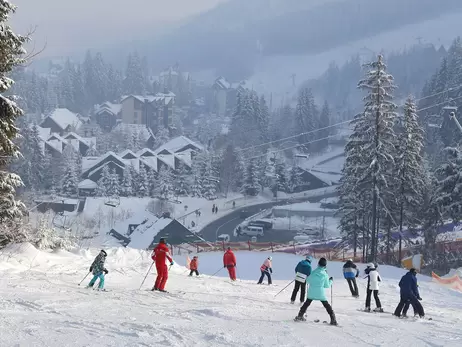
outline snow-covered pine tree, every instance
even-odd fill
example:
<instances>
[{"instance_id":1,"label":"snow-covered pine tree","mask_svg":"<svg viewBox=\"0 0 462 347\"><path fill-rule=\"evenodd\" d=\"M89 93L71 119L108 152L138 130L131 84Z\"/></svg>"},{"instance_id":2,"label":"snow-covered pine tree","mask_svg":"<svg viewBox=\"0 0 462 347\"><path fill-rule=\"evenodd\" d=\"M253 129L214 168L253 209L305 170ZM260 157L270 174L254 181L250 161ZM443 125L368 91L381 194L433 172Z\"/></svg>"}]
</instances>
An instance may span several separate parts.
<instances>
[{"instance_id":1,"label":"snow-covered pine tree","mask_svg":"<svg viewBox=\"0 0 462 347\"><path fill-rule=\"evenodd\" d=\"M193 158L191 170L191 182L192 180L191 192L192 196L197 197L202 197L204 189L204 177L208 158L206 153L202 152Z\"/></svg>"},{"instance_id":2,"label":"snow-covered pine tree","mask_svg":"<svg viewBox=\"0 0 462 347\"><path fill-rule=\"evenodd\" d=\"M93 60L94 72L95 72L94 79L95 86L96 90L96 94L94 96L97 104L106 101L108 97L107 93L109 89L108 72L108 68L103 59L102 55L99 51L95 56Z\"/></svg>"},{"instance_id":3,"label":"snow-covered pine tree","mask_svg":"<svg viewBox=\"0 0 462 347\"><path fill-rule=\"evenodd\" d=\"M126 197L133 196L132 177L130 168L127 164L124 168L122 180L121 184L120 195Z\"/></svg>"},{"instance_id":4,"label":"snow-covered pine tree","mask_svg":"<svg viewBox=\"0 0 462 347\"><path fill-rule=\"evenodd\" d=\"M112 197L116 197L120 196L120 188L119 175L114 171L116 170L110 170L109 180L108 185L108 195Z\"/></svg>"},{"instance_id":5,"label":"snow-covered pine tree","mask_svg":"<svg viewBox=\"0 0 462 347\"><path fill-rule=\"evenodd\" d=\"M142 71L141 60L139 55L136 51L135 53L129 55L128 60L125 78L123 82L123 89L125 94L145 95L146 87Z\"/></svg>"},{"instance_id":6,"label":"snow-covered pine tree","mask_svg":"<svg viewBox=\"0 0 462 347\"><path fill-rule=\"evenodd\" d=\"M288 188L291 193L295 192L297 188L301 186L303 182L302 177L302 170L299 166L295 165L293 165L290 170L289 174L288 183Z\"/></svg>"},{"instance_id":7,"label":"snow-covered pine tree","mask_svg":"<svg viewBox=\"0 0 462 347\"><path fill-rule=\"evenodd\" d=\"M137 188L138 186L137 195L140 197L145 197L149 196L149 184L148 180L147 171L144 165L140 163L139 174L137 180Z\"/></svg>"},{"instance_id":8,"label":"snow-covered pine tree","mask_svg":"<svg viewBox=\"0 0 462 347\"><path fill-rule=\"evenodd\" d=\"M149 169L148 171L147 169L148 188L149 194L150 197L155 198L156 196L156 190L158 182L157 181L157 174L153 169Z\"/></svg>"},{"instance_id":9,"label":"snow-covered pine tree","mask_svg":"<svg viewBox=\"0 0 462 347\"><path fill-rule=\"evenodd\" d=\"M402 121L398 123L397 140L397 154L395 157L395 163L396 175L398 190L396 193L396 199L398 203L399 213L399 220L400 234L402 233L403 225L410 227L414 226L418 221L417 217L421 206L424 192L428 183L428 179L423 157L424 137L424 133L422 128L419 123L417 114L416 105L413 98L409 97L406 101L404 108L404 115ZM401 259L401 236L400 239L400 255L399 259Z\"/></svg>"},{"instance_id":10,"label":"snow-covered pine tree","mask_svg":"<svg viewBox=\"0 0 462 347\"><path fill-rule=\"evenodd\" d=\"M61 192L66 196L70 197L74 197L77 195L78 177L76 176L76 172L74 167L71 166L67 167L67 168L63 178L62 177L61 186Z\"/></svg>"},{"instance_id":11,"label":"snow-covered pine tree","mask_svg":"<svg viewBox=\"0 0 462 347\"><path fill-rule=\"evenodd\" d=\"M190 192L190 171L184 164L180 164L176 171L174 175L173 182L173 189L176 196L187 196Z\"/></svg>"},{"instance_id":12,"label":"snow-covered pine tree","mask_svg":"<svg viewBox=\"0 0 462 347\"><path fill-rule=\"evenodd\" d=\"M317 136L319 140L316 144L318 151L322 151L326 149L329 145L329 141L328 137L332 134L331 128L327 128L330 126L330 119L331 115L328 103L325 100L319 119L319 129L323 129L317 132Z\"/></svg>"},{"instance_id":13,"label":"snow-covered pine tree","mask_svg":"<svg viewBox=\"0 0 462 347\"><path fill-rule=\"evenodd\" d=\"M110 196L110 191L109 193L111 176L110 170L108 165L104 165L101 175L101 176L97 183L98 186L96 190L96 195L101 197L105 197Z\"/></svg>"},{"instance_id":14,"label":"snow-covered pine tree","mask_svg":"<svg viewBox=\"0 0 462 347\"><path fill-rule=\"evenodd\" d=\"M444 149L445 161L436 171L438 181L437 185L436 200L436 204L441 207L443 215L455 221L459 221L462 220L462 177L460 173L462 172L462 152L460 147L448 147Z\"/></svg>"},{"instance_id":15,"label":"snow-covered pine tree","mask_svg":"<svg viewBox=\"0 0 462 347\"><path fill-rule=\"evenodd\" d=\"M375 261L377 245L377 225L378 209L382 207L382 196L387 187L387 183L391 175L394 162L393 156L395 136L393 127L395 122L397 106L392 101L393 97L392 93L395 88L392 76L386 72L386 66L381 55L379 55L377 61L365 65L368 70L364 79L359 82L358 87L368 93L364 98L364 112L356 115L351 124L354 128L345 149L345 156L344 173L347 177L340 192L345 195L355 192L365 200L372 195L371 208L371 226L370 259ZM358 216L360 220L364 216Z\"/></svg>"},{"instance_id":16,"label":"snow-covered pine tree","mask_svg":"<svg viewBox=\"0 0 462 347\"><path fill-rule=\"evenodd\" d=\"M29 139L31 145L30 149L31 151L29 160L30 160L32 171L32 187L37 191L43 189L45 177L47 173L44 166L45 162L45 156L42 148L42 140L39 132L38 127L35 123L31 128L30 137L30 141Z\"/></svg>"},{"instance_id":17,"label":"snow-covered pine tree","mask_svg":"<svg viewBox=\"0 0 462 347\"><path fill-rule=\"evenodd\" d=\"M130 164L129 169L131 178L132 188L132 192L131 196L136 196L138 195L139 183L139 173L132 164L131 166Z\"/></svg>"},{"instance_id":18,"label":"snow-covered pine tree","mask_svg":"<svg viewBox=\"0 0 462 347\"><path fill-rule=\"evenodd\" d=\"M244 181L242 189L242 193L246 195L253 196L254 196L258 195L261 190L261 185L258 178L258 174L256 165L254 160L250 160L247 164L247 165L244 176Z\"/></svg>"},{"instance_id":19,"label":"snow-covered pine tree","mask_svg":"<svg viewBox=\"0 0 462 347\"><path fill-rule=\"evenodd\" d=\"M78 64L75 68L71 77L72 88L73 92L73 98L74 104L73 111L80 113L86 109L86 94L84 84L84 79L80 64Z\"/></svg>"},{"instance_id":20,"label":"snow-covered pine tree","mask_svg":"<svg viewBox=\"0 0 462 347\"><path fill-rule=\"evenodd\" d=\"M157 148L163 145L168 142L170 138L169 131L169 130L162 125L161 125L155 135L155 139L154 148Z\"/></svg>"},{"instance_id":21,"label":"snow-covered pine tree","mask_svg":"<svg viewBox=\"0 0 462 347\"><path fill-rule=\"evenodd\" d=\"M163 199L169 199L170 197L173 193L173 178L172 171L168 167L162 166L161 166L158 173L158 177L157 184L155 189L156 193L156 197L157 196Z\"/></svg>"},{"instance_id":22,"label":"snow-covered pine tree","mask_svg":"<svg viewBox=\"0 0 462 347\"><path fill-rule=\"evenodd\" d=\"M202 194L205 198L210 199L215 199L218 188L218 174L216 168L213 161L213 157L209 157L205 164L204 172L203 177L203 189Z\"/></svg>"},{"instance_id":23,"label":"snow-covered pine tree","mask_svg":"<svg viewBox=\"0 0 462 347\"><path fill-rule=\"evenodd\" d=\"M276 167L275 168L277 191L286 192L288 191L288 185L287 172L285 167L286 165L282 160L278 160L276 163Z\"/></svg>"},{"instance_id":24,"label":"snow-covered pine tree","mask_svg":"<svg viewBox=\"0 0 462 347\"><path fill-rule=\"evenodd\" d=\"M99 154L94 144L92 143L90 147L85 154L86 157L98 157L99 155Z\"/></svg>"},{"instance_id":25,"label":"snow-covered pine tree","mask_svg":"<svg viewBox=\"0 0 462 347\"><path fill-rule=\"evenodd\" d=\"M74 73L74 68L70 61L69 57L65 63L64 70L60 77L60 79L58 82L60 93L59 97L61 102L59 102L60 106L75 111L74 104L75 106L73 87L72 80L72 76Z\"/></svg>"},{"instance_id":26,"label":"snow-covered pine tree","mask_svg":"<svg viewBox=\"0 0 462 347\"><path fill-rule=\"evenodd\" d=\"M28 38L14 33L8 23L10 14L15 12L15 7L6 0L0 0L0 24L1 28L0 43L0 49L2 53L0 56L0 226L0 246L12 241L19 235L15 235L16 231L5 230L13 226L6 224L12 224L23 215L24 205L15 199L15 190L23 184L20 177L7 171L7 167L11 160L18 157L20 154L18 147L13 141L18 136L18 130L15 124L18 117L22 116L23 112L15 103L14 98L3 96L11 87L14 81L8 77L12 70L24 62L23 57L25 53L23 46L28 40Z\"/></svg>"},{"instance_id":27,"label":"snow-covered pine tree","mask_svg":"<svg viewBox=\"0 0 462 347\"><path fill-rule=\"evenodd\" d=\"M298 137L298 141L302 150L306 151L310 150L315 147L307 142L314 141L317 135L311 132L318 128L317 114L317 110L311 90L307 88L303 88L300 92L298 99L296 108L295 113L296 125L295 133L305 133Z\"/></svg>"},{"instance_id":28,"label":"snow-covered pine tree","mask_svg":"<svg viewBox=\"0 0 462 347\"><path fill-rule=\"evenodd\" d=\"M258 124L260 132L260 141L261 143L265 143L269 141L269 131L270 117L271 119L269 108L266 102L264 95L263 94L260 98L259 102L260 106L260 117L258 120Z\"/></svg>"}]
</instances>

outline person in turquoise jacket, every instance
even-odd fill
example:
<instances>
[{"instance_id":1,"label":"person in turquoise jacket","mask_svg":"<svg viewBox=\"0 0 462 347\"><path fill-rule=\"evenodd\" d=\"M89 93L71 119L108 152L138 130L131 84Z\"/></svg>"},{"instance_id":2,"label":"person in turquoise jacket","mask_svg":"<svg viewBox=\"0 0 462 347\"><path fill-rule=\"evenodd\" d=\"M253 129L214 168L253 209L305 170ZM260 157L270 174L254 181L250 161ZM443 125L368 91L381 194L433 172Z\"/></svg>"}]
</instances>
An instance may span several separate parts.
<instances>
[{"instance_id":1,"label":"person in turquoise jacket","mask_svg":"<svg viewBox=\"0 0 462 347\"><path fill-rule=\"evenodd\" d=\"M326 270L327 262L326 258L321 258L318 263L318 267L313 271L307 279L307 283L309 284L307 299L301 308L295 320L296 321L305 321L304 315L306 311L314 299L321 302L331 318L330 325L337 325L335 314L331 306L327 300L325 290L331 287L333 280L333 278L328 275Z\"/></svg>"}]
</instances>

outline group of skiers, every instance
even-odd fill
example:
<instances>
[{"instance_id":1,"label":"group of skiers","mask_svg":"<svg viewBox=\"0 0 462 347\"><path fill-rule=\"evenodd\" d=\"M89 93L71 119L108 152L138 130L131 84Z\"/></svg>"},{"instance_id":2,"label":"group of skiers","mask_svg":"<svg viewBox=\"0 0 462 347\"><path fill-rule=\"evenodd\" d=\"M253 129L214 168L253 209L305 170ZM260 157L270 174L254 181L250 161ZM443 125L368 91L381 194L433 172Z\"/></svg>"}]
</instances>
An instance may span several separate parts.
<instances>
[{"instance_id":1,"label":"group of skiers","mask_svg":"<svg viewBox=\"0 0 462 347\"><path fill-rule=\"evenodd\" d=\"M312 257L308 255L295 266L295 285L290 298L291 305L295 303L298 292L300 291L300 301L302 305L295 319L297 321L305 321L304 314L313 301L321 301L330 317L330 325L337 325L336 316L326 297L325 289L332 287L333 279L327 273L327 259L321 258L318 262L317 268L312 271ZM417 272L413 267L401 279L399 283L400 291L400 301L394 312L395 316L406 317L408 309L412 305L415 314L422 318L426 315L420 302L421 300L417 282ZM153 291L165 292L165 286L168 279L168 269L166 261L172 266L174 262L169 252L165 239L161 238L159 244L153 249L152 258L156 265L157 275ZM367 280L365 311L371 313L371 299L373 295L376 305L374 312L384 312L379 297L379 284L381 280L377 264L369 263L366 267L365 272ZM92 288L99 278L98 290L104 290L105 275L109 273L104 264L108 254L102 249L91 265L89 271L94 275L87 287ZM351 258L343 266L343 274L348 284L352 296L358 299L359 293L356 279L361 273ZM231 280L236 282L236 257L229 246L223 256L223 265L228 271ZM265 276L269 279L267 284L272 285L272 258L270 255L260 267L261 275L257 284L262 284ZM199 275L198 268L198 257L194 256L189 265L190 272L189 277L194 274ZM308 292L306 296L306 287L308 283Z\"/></svg>"}]
</instances>

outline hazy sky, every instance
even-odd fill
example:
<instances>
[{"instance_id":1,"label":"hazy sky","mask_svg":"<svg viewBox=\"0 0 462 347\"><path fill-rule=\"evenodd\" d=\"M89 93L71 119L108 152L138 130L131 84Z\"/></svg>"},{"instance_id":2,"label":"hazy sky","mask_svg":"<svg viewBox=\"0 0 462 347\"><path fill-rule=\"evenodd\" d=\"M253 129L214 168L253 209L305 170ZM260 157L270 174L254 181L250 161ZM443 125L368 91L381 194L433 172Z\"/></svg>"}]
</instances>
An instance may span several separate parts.
<instances>
[{"instance_id":1,"label":"hazy sky","mask_svg":"<svg viewBox=\"0 0 462 347\"><path fill-rule=\"evenodd\" d=\"M11 0L18 8L11 21L13 28L18 32L23 33L31 28L36 27L36 31L33 38L37 50L46 43L46 49L40 56L63 55L84 50L90 47L99 47L108 46L120 41L153 36L160 26L206 10L228 0Z\"/></svg>"}]
</instances>

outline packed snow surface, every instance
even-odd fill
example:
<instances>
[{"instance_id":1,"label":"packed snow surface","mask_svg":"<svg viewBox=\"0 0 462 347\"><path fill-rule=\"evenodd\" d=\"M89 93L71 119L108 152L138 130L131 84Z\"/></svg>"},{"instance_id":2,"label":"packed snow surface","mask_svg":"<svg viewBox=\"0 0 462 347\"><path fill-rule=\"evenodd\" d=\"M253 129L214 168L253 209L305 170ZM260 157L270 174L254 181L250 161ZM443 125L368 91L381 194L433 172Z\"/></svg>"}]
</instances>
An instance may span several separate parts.
<instances>
[{"instance_id":1,"label":"packed snow surface","mask_svg":"<svg viewBox=\"0 0 462 347\"><path fill-rule=\"evenodd\" d=\"M78 283L85 275L98 250L83 250L72 253L62 251L51 253L39 251L29 244L10 246L0 253L0 325L1 346L181 346L288 346L461 346L462 333L459 328L462 320L462 294L440 287L423 276L419 276L421 294L426 314L434 320L400 320L388 314L380 314L357 312L363 305L365 280L359 279L360 299L352 298L342 277L341 263L328 263L328 271L335 279L333 289L333 305L340 327L334 327L312 322L314 319L327 320L328 316L320 303L314 302L307 312L307 323L296 323L292 321L298 310L298 305L289 305L291 285L279 295L274 297L294 276L294 268L300 257L288 254L273 253L274 286L257 285L260 264L271 254L259 252L236 252L238 281L233 284L228 280L224 268L217 277L188 277L186 268L175 264L170 271L167 289L173 294L165 294L149 291L155 278L153 267L141 291L140 285L151 264L149 253L140 250L118 248L108 249L106 285L108 292L98 292L83 288L89 278L79 287ZM386 311L391 311L398 302L397 282L405 270L381 265L380 270L383 280L380 291L380 296ZM222 267L222 253L199 254L199 272L212 274ZM186 262L186 255L174 255L178 264Z\"/></svg>"}]
</instances>

